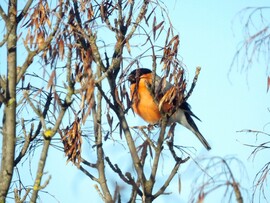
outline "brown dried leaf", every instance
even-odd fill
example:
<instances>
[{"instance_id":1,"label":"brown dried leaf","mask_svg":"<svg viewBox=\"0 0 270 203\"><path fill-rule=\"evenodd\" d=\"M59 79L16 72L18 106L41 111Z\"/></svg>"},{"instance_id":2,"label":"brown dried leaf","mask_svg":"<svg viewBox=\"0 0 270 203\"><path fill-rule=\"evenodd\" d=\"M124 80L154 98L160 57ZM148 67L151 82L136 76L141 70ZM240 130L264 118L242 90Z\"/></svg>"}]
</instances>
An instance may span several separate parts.
<instances>
[{"instance_id":1,"label":"brown dried leaf","mask_svg":"<svg viewBox=\"0 0 270 203\"><path fill-rule=\"evenodd\" d=\"M44 33L45 32L40 31L42 32L38 32L37 34L36 43L37 44L39 49L42 49L42 47L44 44L45 39L43 38L45 38Z\"/></svg>"},{"instance_id":2,"label":"brown dried leaf","mask_svg":"<svg viewBox=\"0 0 270 203\"><path fill-rule=\"evenodd\" d=\"M81 159L81 154L82 138L80 124L80 120L81 119L77 118L76 119L71 126L71 127L66 129L65 131L65 135L63 137L60 133L62 141L62 142L64 146L64 151L66 156L68 157L67 162L71 161L72 162L76 165L80 165Z\"/></svg>"},{"instance_id":3,"label":"brown dried leaf","mask_svg":"<svg viewBox=\"0 0 270 203\"><path fill-rule=\"evenodd\" d=\"M180 195L181 191L181 177L178 173L178 192Z\"/></svg>"},{"instance_id":4,"label":"brown dried leaf","mask_svg":"<svg viewBox=\"0 0 270 203\"><path fill-rule=\"evenodd\" d=\"M130 45L128 40L127 40L125 45L126 45L128 53L131 55L131 50Z\"/></svg>"},{"instance_id":5,"label":"brown dried leaf","mask_svg":"<svg viewBox=\"0 0 270 203\"><path fill-rule=\"evenodd\" d=\"M43 88L39 89L38 89L36 93L35 95L34 93L33 99L37 96L43 92Z\"/></svg>"},{"instance_id":6,"label":"brown dried leaf","mask_svg":"<svg viewBox=\"0 0 270 203\"><path fill-rule=\"evenodd\" d=\"M91 3L90 6L87 10L88 12L87 11L87 16L88 20L91 20L94 16L94 11Z\"/></svg>"},{"instance_id":7,"label":"brown dried leaf","mask_svg":"<svg viewBox=\"0 0 270 203\"><path fill-rule=\"evenodd\" d=\"M170 27L167 32L167 34L165 42L165 47L167 45L170 34Z\"/></svg>"},{"instance_id":8,"label":"brown dried leaf","mask_svg":"<svg viewBox=\"0 0 270 203\"><path fill-rule=\"evenodd\" d=\"M51 22L49 18L47 18L46 21L47 25L48 23L49 28L51 28Z\"/></svg>"},{"instance_id":9,"label":"brown dried leaf","mask_svg":"<svg viewBox=\"0 0 270 203\"><path fill-rule=\"evenodd\" d=\"M47 90L52 86L54 85L54 80L56 75L56 71L54 70L53 70L50 76L47 86Z\"/></svg>"},{"instance_id":10,"label":"brown dried leaf","mask_svg":"<svg viewBox=\"0 0 270 203\"><path fill-rule=\"evenodd\" d=\"M202 192L201 192L198 197L198 201L196 202L200 203L203 203L205 198L205 194Z\"/></svg>"},{"instance_id":11,"label":"brown dried leaf","mask_svg":"<svg viewBox=\"0 0 270 203\"><path fill-rule=\"evenodd\" d=\"M156 30L157 30L163 25L164 21L161 22L153 28Z\"/></svg>"},{"instance_id":12,"label":"brown dried leaf","mask_svg":"<svg viewBox=\"0 0 270 203\"><path fill-rule=\"evenodd\" d=\"M108 125L109 123L109 125L111 129L112 125L113 116L112 119L109 113L106 114Z\"/></svg>"},{"instance_id":13,"label":"brown dried leaf","mask_svg":"<svg viewBox=\"0 0 270 203\"><path fill-rule=\"evenodd\" d=\"M160 100L159 103L158 107L160 111L162 109L163 111L168 112L172 111L173 108L178 108L179 105L183 102L184 96L184 88L186 88L182 86L182 83L181 86L172 86L164 95Z\"/></svg>"},{"instance_id":14,"label":"brown dried leaf","mask_svg":"<svg viewBox=\"0 0 270 203\"><path fill-rule=\"evenodd\" d=\"M33 44L34 38L34 36L32 35L30 35L29 40L30 38L29 42L30 40L30 47L31 49Z\"/></svg>"},{"instance_id":15,"label":"brown dried leaf","mask_svg":"<svg viewBox=\"0 0 270 203\"><path fill-rule=\"evenodd\" d=\"M156 7L152 9L152 10L146 19L145 19L147 26L149 26L148 23L148 21L154 12L156 8Z\"/></svg>"},{"instance_id":16,"label":"brown dried leaf","mask_svg":"<svg viewBox=\"0 0 270 203\"><path fill-rule=\"evenodd\" d=\"M30 31L30 30L29 28L26 36L25 39L23 39L24 46L27 47L30 39L30 34L31 36Z\"/></svg>"},{"instance_id":17,"label":"brown dried leaf","mask_svg":"<svg viewBox=\"0 0 270 203\"><path fill-rule=\"evenodd\" d=\"M58 91L54 91L54 97L55 99L53 100L57 102L60 107L62 103L61 104L61 100L57 92ZM55 108L54 110L56 110Z\"/></svg>"},{"instance_id":18,"label":"brown dried leaf","mask_svg":"<svg viewBox=\"0 0 270 203\"><path fill-rule=\"evenodd\" d=\"M164 27L164 26L162 26L163 25L164 21L160 22L158 25L154 25L153 29L154 39L156 39L156 32L161 26L163 27L162 28L159 33L158 36L159 36ZM155 23L156 23L156 22L155 21ZM157 36L157 38L158 38L158 37Z\"/></svg>"},{"instance_id":19,"label":"brown dried leaf","mask_svg":"<svg viewBox=\"0 0 270 203\"><path fill-rule=\"evenodd\" d=\"M164 29L164 25L163 25L160 30L158 34L157 39L158 39Z\"/></svg>"},{"instance_id":20,"label":"brown dried leaf","mask_svg":"<svg viewBox=\"0 0 270 203\"><path fill-rule=\"evenodd\" d=\"M102 3L101 2L100 9L100 13L102 21L106 20L105 19L105 13L106 13L104 4Z\"/></svg>"},{"instance_id":21,"label":"brown dried leaf","mask_svg":"<svg viewBox=\"0 0 270 203\"><path fill-rule=\"evenodd\" d=\"M180 35L176 35L177 37L176 36L175 41L173 47L173 51L175 54L176 55L178 51L179 41L180 43L179 36Z\"/></svg>"},{"instance_id":22,"label":"brown dried leaf","mask_svg":"<svg viewBox=\"0 0 270 203\"><path fill-rule=\"evenodd\" d=\"M59 53L59 55L62 60L64 59L64 50L65 52L64 47L64 42L62 38L58 41Z\"/></svg>"},{"instance_id":23,"label":"brown dried leaf","mask_svg":"<svg viewBox=\"0 0 270 203\"><path fill-rule=\"evenodd\" d=\"M171 46L172 45L174 41L179 39L179 36L177 35L173 37L168 44L168 46Z\"/></svg>"},{"instance_id":24,"label":"brown dried leaf","mask_svg":"<svg viewBox=\"0 0 270 203\"><path fill-rule=\"evenodd\" d=\"M152 25L152 29L154 38L155 40L156 30L155 28L156 24L156 16L154 16L153 22Z\"/></svg>"},{"instance_id":25,"label":"brown dried leaf","mask_svg":"<svg viewBox=\"0 0 270 203\"><path fill-rule=\"evenodd\" d=\"M86 78L86 82L87 82L85 87L87 88L84 91L84 97L82 97L82 101L81 106L82 107L84 108L83 113L82 123L85 123L86 119L87 119L91 112L91 110L94 104L94 86L95 88L94 78L92 76L92 72L89 68L87 71L88 75L88 78ZM86 107L87 109L85 109ZM86 112L84 111L86 110Z\"/></svg>"}]
</instances>

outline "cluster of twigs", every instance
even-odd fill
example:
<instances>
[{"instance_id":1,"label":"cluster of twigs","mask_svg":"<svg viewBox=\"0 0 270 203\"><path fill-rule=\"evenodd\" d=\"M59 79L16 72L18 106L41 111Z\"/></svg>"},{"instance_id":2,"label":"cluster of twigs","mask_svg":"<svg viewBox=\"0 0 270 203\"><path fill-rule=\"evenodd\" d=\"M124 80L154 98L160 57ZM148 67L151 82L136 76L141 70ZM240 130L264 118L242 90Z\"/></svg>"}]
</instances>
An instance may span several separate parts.
<instances>
[{"instance_id":1,"label":"cluster of twigs","mask_svg":"<svg viewBox=\"0 0 270 203\"><path fill-rule=\"evenodd\" d=\"M253 183L253 191L252 198L254 201L257 194L258 194L260 200L263 199L267 201L269 197L267 192L266 189L268 181L269 181L270 163L267 159L263 166L259 169L254 178ZM259 156L259 153L266 153L268 149L269 151L270 146L270 142L269 140L270 134L262 131L254 130L252 130L248 129L250 130L245 130L237 131L243 133L254 134L256 137L257 142L260 141L259 145L254 143L252 144L244 144L244 145L253 149L251 153L250 152L250 157L254 162L256 161L256 157ZM266 137L266 141L264 140Z\"/></svg>"},{"instance_id":2,"label":"cluster of twigs","mask_svg":"<svg viewBox=\"0 0 270 203\"><path fill-rule=\"evenodd\" d=\"M241 168L242 166L240 161L235 158L231 157L224 158L220 157L210 157L212 158L207 158L200 162L202 165L203 161L207 162L206 166L203 171L200 172L198 176L194 181L195 186L192 191L190 202L204 202L208 196L211 196L211 194L216 194L215 191L220 190L225 191L220 194L224 196L221 199L231 202L234 195L236 202L241 203L243 202L242 191L243 189L240 184L238 179L235 175L231 168L234 161L240 170L240 174L242 172Z\"/></svg>"}]
</instances>

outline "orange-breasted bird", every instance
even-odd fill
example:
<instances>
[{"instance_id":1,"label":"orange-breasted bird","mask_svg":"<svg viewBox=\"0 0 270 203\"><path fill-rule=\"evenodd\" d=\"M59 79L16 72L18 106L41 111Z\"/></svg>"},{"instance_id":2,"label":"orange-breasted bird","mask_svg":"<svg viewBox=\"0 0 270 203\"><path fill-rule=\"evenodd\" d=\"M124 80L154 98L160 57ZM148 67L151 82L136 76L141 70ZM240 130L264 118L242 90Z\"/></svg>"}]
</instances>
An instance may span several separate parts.
<instances>
[{"instance_id":1,"label":"orange-breasted bird","mask_svg":"<svg viewBox=\"0 0 270 203\"><path fill-rule=\"evenodd\" d=\"M149 85L151 85L153 76L152 71L148 69L144 68L138 68L140 69L133 70L128 77L128 79L130 82L130 95L132 103L132 108L136 114L137 114L147 122L152 125L159 123L162 116L159 106L155 101L150 91ZM194 133L208 151L211 149L210 145L200 132L193 119L192 120L192 116L199 120L201 120L191 111L190 106L187 102L183 102L169 118L167 123L170 124L176 122L182 125ZM166 84L163 90L164 92L168 91L173 87L170 83L166 81ZM169 113L166 112L169 108L166 107L171 105L165 102L162 105L162 109L164 113ZM155 80L155 87L161 82L161 78L156 75Z\"/></svg>"}]
</instances>

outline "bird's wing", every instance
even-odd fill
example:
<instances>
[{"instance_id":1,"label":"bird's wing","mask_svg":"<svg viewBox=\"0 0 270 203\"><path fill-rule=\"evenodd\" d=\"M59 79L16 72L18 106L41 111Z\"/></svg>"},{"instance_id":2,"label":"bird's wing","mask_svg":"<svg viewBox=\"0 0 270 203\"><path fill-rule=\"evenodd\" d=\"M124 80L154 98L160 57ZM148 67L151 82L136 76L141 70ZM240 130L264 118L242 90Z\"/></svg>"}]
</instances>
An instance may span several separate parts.
<instances>
[{"instance_id":1,"label":"bird's wing","mask_svg":"<svg viewBox=\"0 0 270 203\"><path fill-rule=\"evenodd\" d=\"M191 109L190 105L186 102L184 102L180 105L180 109L181 109L186 113L187 113L192 116L199 120L200 121L201 121L191 110Z\"/></svg>"},{"instance_id":2,"label":"bird's wing","mask_svg":"<svg viewBox=\"0 0 270 203\"><path fill-rule=\"evenodd\" d=\"M158 94L164 95L172 86L173 85L169 83L166 79L166 77L161 78L160 76L156 75L155 80L155 93L160 93Z\"/></svg>"}]
</instances>

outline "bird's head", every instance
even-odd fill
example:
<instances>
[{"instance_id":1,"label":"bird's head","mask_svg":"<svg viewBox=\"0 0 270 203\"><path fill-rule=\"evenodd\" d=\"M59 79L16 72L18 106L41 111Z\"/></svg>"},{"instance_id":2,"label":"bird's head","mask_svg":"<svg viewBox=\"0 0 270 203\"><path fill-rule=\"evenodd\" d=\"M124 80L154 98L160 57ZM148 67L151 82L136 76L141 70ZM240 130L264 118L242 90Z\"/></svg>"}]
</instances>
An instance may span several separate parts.
<instances>
[{"instance_id":1,"label":"bird's head","mask_svg":"<svg viewBox=\"0 0 270 203\"><path fill-rule=\"evenodd\" d=\"M128 77L128 81L132 84L136 83L137 81L140 77L141 76L145 74L148 74L153 72L149 69L143 68L138 68L140 69L136 69L131 72Z\"/></svg>"}]
</instances>

